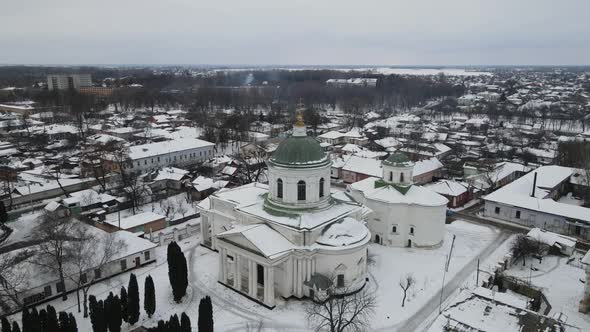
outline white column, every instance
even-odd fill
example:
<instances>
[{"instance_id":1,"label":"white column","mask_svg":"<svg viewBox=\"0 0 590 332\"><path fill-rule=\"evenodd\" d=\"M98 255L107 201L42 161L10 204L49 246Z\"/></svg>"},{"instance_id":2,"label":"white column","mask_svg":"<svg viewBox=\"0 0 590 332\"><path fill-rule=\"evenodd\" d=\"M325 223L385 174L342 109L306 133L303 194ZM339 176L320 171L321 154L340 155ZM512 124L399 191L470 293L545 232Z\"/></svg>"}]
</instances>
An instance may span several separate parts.
<instances>
[{"instance_id":1,"label":"white column","mask_svg":"<svg viewBox=\"0 0 590 332\"><path fill-rule=\"evenodd\" d=\"M238 258L237 257L237 253L232 252L231 254L234 258L233 267L233 284L232 286L237 289L237 273L238 275L237 266L237 262Z\"/></svg>"},{"instance_id":2,"label":"white column","mask_svg":"<svg viewBox=\"0 0 590 332\"><path fill-rule=\"evenodd\" d=\"M268 268L268 288L268 300L266 301L270 306L274 306L275 302L274 280L274 266L273 268L272 266Z\"/></svg>"},{"instance_id":3,"label":"white column","mask_svg":"<svg viewBox=\"0 0 590 332\"><path fill-rule=\"evenodd\" d=\"M296 286L297 291L296 294L299 298L300 297L302 296L302 292L303 274L303 267L302 260L298 259L297 262L298 272L297 274L298 278L298 282Z\"/></svg>"},{"instance_id":4,"label":"white column","mask_svg":"<svg viewBox=\"0 0 590 332\"><path fill-rule=\"evenodd\" d=\"M241 291L241 269L240 265L241 259L240 255L236 254L236 262L235 260L236 268L236 272L235 277L236 283L235 281L236 289L240 291Z\"/></svg>"},{"instance_id":5,"label":"white column","mask_svg":"<svg viewBox=\"0 0 590 332\"><path fill-rule=\"evenodd\" d=\"M228 282L227 281L226 272L227 267L226 266L226 260L227 262L226 255L226 249L224 248L220 248L219 252L220 258L220 266L221 270L220 275L220 280L224 283Z\"/></svg>"},{"instance_id":6,"label":"white column","mask_svg":"<svg viewBox=\"0 0 590 332\"><path fill-rule=\"evenodd\" d=\"M249 287L248 292L249 290L249 295L252 297L256 297L256 289L255 270L255 263L251 260L249 260Z\"/></svg>"},{"instance_id":7,"label":"white column","mask_svg":"<svg viewBox=\"0 0 590 332\"><path fill-rule=\"evenodd\" d=\"M307 260L306 258L307 268L307 272L306 279L308 282L311 278L311 267L312 263L310 258L308 258Z\"/></svg>"},{"instance_id":8,"label":"white column","mask_svg":"<svg viewBox=\"0 0 590 332\"><path fill-rule=\"evenodd\" d=\"M266 266L264 266L264 287L263 298L263 302L267 303L268 302L269 292L268 272L269 268Z\"/></svg>"},{"instance_id":9,"label":"white column","mask_svg":"<svg viewBox=\"0 0 590 332\"><path fill-rule=\"evenodd\" d=\"M257 283L258 277L258 273L257 264L254 260L253 262L253 272L252 270L253 279L252 281L254 298L257 298L258 294L258 281Z\"/></svg>"}]
</instances>

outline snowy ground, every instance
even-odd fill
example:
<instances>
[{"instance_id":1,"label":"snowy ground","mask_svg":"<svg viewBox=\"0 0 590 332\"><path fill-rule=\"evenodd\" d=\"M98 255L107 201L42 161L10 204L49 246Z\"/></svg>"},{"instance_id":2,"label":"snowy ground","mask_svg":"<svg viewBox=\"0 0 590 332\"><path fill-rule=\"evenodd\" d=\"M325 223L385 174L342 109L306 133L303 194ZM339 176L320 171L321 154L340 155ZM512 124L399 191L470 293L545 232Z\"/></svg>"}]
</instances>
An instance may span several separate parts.
<instances>
[{"instance_id":1,"label":"snowy ground","mask_svg":"<svg viewBox=\"0 0 590 332\"><path fill-rule=\"evenodd\" d=\"M532 283L532 285L541 288L552 307L549 317L563 312L567 317L566 323L578 327L583 331L590 331L590 316L578 312L578 304L583 295L584 285L581 281L585 276L583 269L566 264L568 257L548 256L543 259L542 263L535 259L527 259L526 266L522 266L520 261L512 266L506 273ZM504 254L508 254L514 235L499 247L495 251L480 267L486 272L480 272L480 280L491 272L495 263L501 259ZM457 302L469 296L474 287L473 276L467 280L464 290L452 302ZM441 331L447 320L440 315L427 331L434 332ZM499 324L489 331L509 332L514 330ZM453 316L458 319L463 318L467 320L471 319L470 314L465 312L459 314L455 312ZM535 269L531 271L531 265Z\"/></svg>"},{"instance_id":2,"label":"snowy ground","mask_svg":"<svg viewBox=\"0 0 590 332\"><path fill-rule=\"evenodd\" d=\"M525 266L519 263L512 266L507 272L508 274L530 282L534 286L542 288L544 294L552 307L549 317L563 312L567 317L566 323L579 327L583 330L590 331L590 315L583 314L578 312L578 306L584 291L584 287L585 273L582 268L572 265L567 264L568 257L552 256L543 257L542 263L535 259L528 259ZM531 265L535 270L531 270Z\"/></svg>"},{"instance_id":3,"label":"snowy ground","mask_svg":"<svg viewBox=\"0 0 590 332\"><path fill-rule=\"evenodd\" d=\"M13 231L6 241L2 242L2 246L17 242L22 241L30 240L33 235L32 233L36 227L39 221L38 217L42 215L42 210L38 210L38 211L26 213L22 215L16 220L12 222L7 223L7 226L11 228Z\"/></svg>"},{"instance_id":4,"label":"snowy ground","mask_svg":"<svg viewBox=\"0 0 590 332\"><path fill-rule=\"evenodd\" d=\"M425 304L434 301L438 304L438 296L434 296L441 286L443 270L453 235L456 235L455 245L446 278L447 282L464 269L475 270L474 260L482 250L496 240L499 233L494 229L461 221L456 221L448 226L444 244L439 249L424 249L390 248L373 244L368 248L375 262L369 266L370 280L367 289L377 292L377 310L372 322L374 329L387 331L394 330L407 319L411 319ZM199 299L208 294L213 300L216 331L244 331L247 325L254 326L262 320L265 328L275 331L299 331L308 329L304 311L307 301L291 300L278 300L276 308L271 311L249 300L217 282L218 265L216 253L198 245L199 237L192 237L180 243L190 263L190 283L187 295L180 304L173 303L167 274L166 247L157 247L157 263L149 265L133 271L138 277L141 294L145 276L149 274L154 278L157 295L157 314L149 320L143 311L139 323L149 326L155 325L158 319L166 319L172 314L186 312L196 326ZM121 285L127 285L130 273L125 273L106 282L92 287L91 292L100 298L107 297L109 290L118 293ZM52 301L57 310L74 311L81 331L90 331L90 322L77 313L75 294L71 294L65 303L59 299ZM399 278L411 272L417 280L416 286L410 290L405 308L401 308L401 301L403 294L399 286ZM129 330L129 326L124 325L123 331ZM20 319L20 314L16 314L16 319Z\"/></svg>"}]
</instances>

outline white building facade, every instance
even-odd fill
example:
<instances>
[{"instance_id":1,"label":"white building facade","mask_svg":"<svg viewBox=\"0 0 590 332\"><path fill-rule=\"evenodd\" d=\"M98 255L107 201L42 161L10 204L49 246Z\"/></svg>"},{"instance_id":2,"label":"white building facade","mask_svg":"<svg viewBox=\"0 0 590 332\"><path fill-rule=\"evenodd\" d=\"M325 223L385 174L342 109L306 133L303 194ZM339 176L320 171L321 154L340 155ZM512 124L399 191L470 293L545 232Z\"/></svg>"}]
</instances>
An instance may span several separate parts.
<instances>
[{"instance_id":1,"label":"white building facade","mask_svg":"<svg viewBox=\"0 0 590 332\"><path fill-rule=\"evenodd\" d=\"M128 163L130 172L142 172L160 169L164 167L174 166L177 167L187 167L201 163L213 157L214 153L214 144L203 140L191 138L185 138L133 146L129 147L129 161Z\"/></svg>"}]
</instances>

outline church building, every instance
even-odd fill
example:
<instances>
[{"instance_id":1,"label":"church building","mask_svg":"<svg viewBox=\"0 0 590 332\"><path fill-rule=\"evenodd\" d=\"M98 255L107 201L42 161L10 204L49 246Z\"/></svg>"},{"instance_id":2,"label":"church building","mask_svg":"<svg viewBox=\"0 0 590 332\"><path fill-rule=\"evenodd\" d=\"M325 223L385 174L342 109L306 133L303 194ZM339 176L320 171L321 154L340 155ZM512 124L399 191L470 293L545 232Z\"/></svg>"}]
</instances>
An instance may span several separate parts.
<instances>
[{"instance_id":1,"label":"church building","mask_svg":"<svg viewBox=\"0 0 590 332\"><path fill-rule=\"evenodd\" d=\"M397 247L420 247L425 248L441 246L445 234L446 206L448 201L445 197L426 188L412 184L414 163L403 153L399 152L391 155L382 162L382 178L372 177L348 185L347 192L358 202L364 205L373 211L369 216L367 223L373 237L372 241L379 244Z\"/></svg>"},{"instance_id":2,"label":"church building","mask_svg":"<svg viewBox=\"0 0 590 332\"><path fill-rule=\"evenodd\" d=\"M201 214L202 244L218 252L219 262L218 282L270 308L275 307L275 298L321 298L327 295L327 291L344 294L355 291L364 286L367 279L367 247L372 237L364 221L371 211L342 192L332 194L330 182L331 160L315 138L308 137L303 120L299 116L291 136L281 143L267 162L269 185L254 183L231 189L218 191L199 204Z\"/></svg>"}]
</instances>

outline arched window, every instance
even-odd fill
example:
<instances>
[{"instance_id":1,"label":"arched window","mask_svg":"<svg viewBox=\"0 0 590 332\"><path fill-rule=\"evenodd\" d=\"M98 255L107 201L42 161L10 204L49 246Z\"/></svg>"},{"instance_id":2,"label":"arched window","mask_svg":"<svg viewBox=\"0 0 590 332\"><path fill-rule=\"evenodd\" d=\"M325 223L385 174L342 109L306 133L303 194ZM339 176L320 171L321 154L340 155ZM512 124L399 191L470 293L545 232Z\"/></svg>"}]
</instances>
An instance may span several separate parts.
<instances>
[{"instance_id":1,"label":"arched window","mask_svg":"<svg viewBox=\"0 0 590 332\"><path fill-rule=\"evenodd\" d=\"M297 199L300 201L305 201L306 199L306 185L305 181L302 181L302 180L297 183Z\"/></svg>"},{"instance_id":2,"label":"arched window","mask_svg":"<svg viewBox=\"0 0 590 332\"><path fill-rule=\"evenodd\" d=\"M277 182L277 198L283 198L283 183L282 179L278 179Z\"/></svg>"},{"instance_id":3,"label":"arched window","mask_svg":"<svg viewBox=\"0 0 590 332\"><path fill-rule=\"evenodd\" d=\"M320 198L324 197L324 178L321 178L319 182L319 196Z\"/></svg>"},{"instance_id":4,"label":"arched window","mask_svg":"<svg viewBox=\"0 0 590 332\"><path fill-rule=\"evenodd\" d=\"M389 175L389 181L392 182L393 180L393 172L390 172Z\"/></svg>"},{"instance_id":5,"label":"arched window","mask_svg":"<svg viewBox=\"0 0 590 332\"><path fill-rule=\"evenodd\" d=\"M404 173L402 173L404 172L400 173L400 182L403 183L404 181Z\"/></svg>"}]
</instances>

